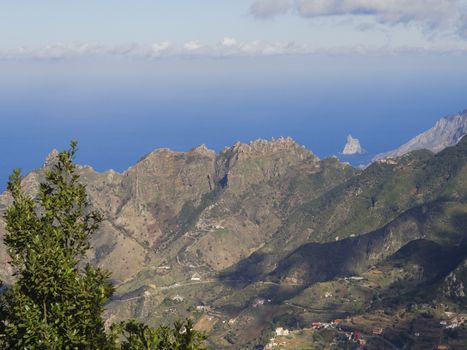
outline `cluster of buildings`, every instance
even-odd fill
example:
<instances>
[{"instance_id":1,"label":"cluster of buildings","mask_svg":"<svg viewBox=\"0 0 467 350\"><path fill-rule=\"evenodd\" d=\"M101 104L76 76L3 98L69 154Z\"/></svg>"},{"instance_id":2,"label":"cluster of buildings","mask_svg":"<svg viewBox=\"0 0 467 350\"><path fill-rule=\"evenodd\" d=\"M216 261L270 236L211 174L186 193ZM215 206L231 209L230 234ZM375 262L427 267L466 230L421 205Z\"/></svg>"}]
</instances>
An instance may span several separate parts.
<instances>
[{"instance_id":1,"label":"cluster of buildings","mask_svg":"<svg viewBox=\"0 0 467 350\"><path fill-rule=\"evenodd\" d=\"M289 336L292 332L282 327L277 327L275 330L274 336L270 339L268 344L263 348L266 350L273 349L277 347L286 346L285 341L278 337ZM332 328L342 329L338 326L347 320L337 319L330 322L312 322L312 329L317 330ZM368 343L363 337L362 332L358 331L349 331L344 333L348 341L350 342L359 344L360 346L364 346Z\"/></svg>"},{"instance_id":2,"label":"cluster of buildings","mask_svg":"<svg viewBox=\"0 0 467 350\"><path fill-rule=\"evenodd\" d=\"M183 297L179 295L176 295L171 298L173 300L171 301L178 302L183 302L184 300L184 298Z\"/></svg>"},{"instance_id":3,"label":"cluster of buildings","mask_svg":"<svg viewBox=\"0 0 467 350\"><path fill-rule=\"evenodd\" d=\"M374 329L373 327L372 334L375 335L382 335L384 331L384 329L380 327L375 327Z\"/></svg>"},{"instance_id":4,"label":"cluster of buildings","mask_svg":"<svg viewBox=\"0 0 467 350\"><path fill-rule=\"evenodd\" d=\"M216 224L207 224L203 222L204 223L198 223L196 226L197 229L202 230L213 231L217 230L221 230L225 229L222 225ZM215 206L213 205L212 205L207 208L208 210L213 208Z\"/></svg>"},{"instance_id":5,"label":"cluster of buildings","mask_svg":"<svg viewBox=\"0 0 467 350\"><path fill-rule=\"evenodd\" d=\"M194 273L191 278L191 281L201 281L201 275L198 273Z\"/></svg>"},{"instance_id":6,"label":"cluster of buildings","mask_svg":"<svg viewBox=\"0 0 467 350\"><path fill-rule=\"evenodd\" d=\"M466 315L458 315L448 320L450 321L441 321L440 324L445 327L443 328L450 329L454 329L459 327L460 326L464 325L466 317Z\"/></svg>"},{"instance_id":7,"label":"cluster of buildings","mask_svg":"<svg viewBox=\"0 0 467 350\"><path fill-rule=\"evenodd\" d=\"M199 312L208 312L212 311L212 308L209 306L208 305L200 304L195 307L195 310Z\"/></svg>"},{"instance_id":8,"label":"cluster of buildings","mask_svg":"<svg viewBox=\"0 0 467 350\"><path fill-rule=\"evenodd\" d=\"M316 330L326 329L330 328L334 328L342 323L345 320L339 319L337 319L330 322L313 322L312 324L312 328Z\"/></svg>"},{"instance_id":9,"label":"cluster of buildings","mask_svg":"<svg viewBox=\"0 0 467 350\"><path fill-rule=\"evenodd\" d=\"M277 329L276 327L275 334L277 336L287 336L291 333L290 332L289 330L282 327L278 327Z\"/></svg>"},{"instance_id":10,"label":"cluster of buildings","mask_svg":"<svg viewBox=\"0 0 467 350\"><path fill-rule=\"evenodd\" d=\"M332 328L336 328L341 331L343 327L338 327L344 322L352 321L350 317L344 320L342 319L337 319L328 323L324 322L313 322L311 327L315 330L327 329ZM361 346L365 346L367 342L363 337L361 331L355 330L357 331L345 331L345 335L350 342L357 343ZM372 335L383 335L384 329L380 327L375 327L372 331Z\"/></svg>"},{"instance_id":11,"label":"cluster of buildings","mask_svg":"<svg viewBox=\"0 0 467 350\"><path fill-rule=\"evenodd\" d=\"M352 276L348 277L344 277L344 280L349 281L360 281L365 280L365 278L360 276ZM355 235L351 235L350 237L355 237Z\"/></svg>"},{"instance_id":12,"label":"cluster of buildings","mask_svg":"<svg viewBox=\"0 0 467 350\"><path fill-rule=\"evenodd\" d=\"M331 328L331 323L319 322L313 322L312 324L312 328L315 330L319 330L324 329Z\"/></svg>"},{"instance_id":13,"label":"cluster of buildings","mask_svg":"<svg viewBox=\"0 0 467 350\"><path fill-rule=\"evenodd\" d=\"M366 341L362 336L361 332L359 331L357 331L353 332L346 332L345 334L349 342L357 343L361 346L365 346L367 342Z\"/></svg>"},{"instance_id":14,"label":"cluster of buildings","mask_svg":"<svg viewBox=\"0 0 467 350\"><path fill-rule=\"evenodd\" d=\"M258 307L263 305L267 303L271 303L271 299L267 299L267 300L259 298L255 300L252 305L254 307Z\"/></svg>"},{"instance_id":15,"label":"cluster of buildings","mask_svg":"<svg viewBox=\"0 0 467 350\"><path fill-rule=\"evenodd\" d=\"M312 329L318 331L324 329L336 329L342 332L345 336L349 342L355 343L362 347L367 346L367 341L364 337L361 331L355 330L350 330L344 326L343 322L344 323L352 321L352 320L349 316L345 319L336 319L330 322L312 322ZM263 349L275 349L273 348L284 346L285 344L284 340L282 340L278 337L289 336L292 332L282 327L276 327L274 335L269 342ZM462 325L466 318L462 315L455 318L456 319L452 319L450 324ZM384 328L380 327L374 327L371 332L373 336L381 336L384 332Z\"/></svg>"},{"instance_id":16,"label":"cluster of buildings","mask_svg":"<svg viewBox=\"0 0 467 350\"><path fill-rule=\"evenodd\" d=\"M277 327L275 330L275 332L274 337L270 338L269 343L263 348L266 349L272 349L275 347L279 346L279 347L284 345L281 341L276 338L276 337L287 336L291 333L290 332L289 330L282 327Z\"/></svg>"}]
</instances>

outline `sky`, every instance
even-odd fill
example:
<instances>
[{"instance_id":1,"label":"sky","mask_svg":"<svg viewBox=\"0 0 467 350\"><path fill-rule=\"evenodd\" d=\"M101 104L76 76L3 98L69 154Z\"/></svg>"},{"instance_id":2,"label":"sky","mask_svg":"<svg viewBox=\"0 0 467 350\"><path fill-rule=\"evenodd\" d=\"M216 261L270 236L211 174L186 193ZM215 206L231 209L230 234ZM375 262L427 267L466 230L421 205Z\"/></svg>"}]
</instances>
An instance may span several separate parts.
<instances>
[{"instance_id":1,"label":"sky","mask_svg":"<svg viewBox=\"0 0 467 350\"><path fill-rule=\"evenodd\" d=\"M36 58L40 59L100 55L158 57L172 55L230 56L235 55L302 54L325 51L337 52L362 50L375 51L403 51L407 50L462 51L466 50L467 27L466 0L338 0L199 0L195 1L177 0L166 1L148 0L104 0L96 1L22 0L12 1L0 0L1 57L13 59L18 58Z\"/></svg>"},{"instance_id":2,"label":"sky","mask_svg":"<svg viewBox=\"0 0 467 350\"><path fill-rule=\"evenodd\" d=\"M360 139L369 156L395 147L428 128L439 118L467 109L467 2L463 0L285 0L210 0L184 1L130 0L69 1L47 0L0 0L0 186L3 189L12 168L21 167L26 172L38 167L52 148L65 148L72 137L80 142L79 162L89 164L99 170L111 168L122 171L155 148L164 147L185 151L202 143L218 151L238 140L245 142L258 138L291 136L321 157L340 153L348 133Z\"/></svg>"}]
</instances>

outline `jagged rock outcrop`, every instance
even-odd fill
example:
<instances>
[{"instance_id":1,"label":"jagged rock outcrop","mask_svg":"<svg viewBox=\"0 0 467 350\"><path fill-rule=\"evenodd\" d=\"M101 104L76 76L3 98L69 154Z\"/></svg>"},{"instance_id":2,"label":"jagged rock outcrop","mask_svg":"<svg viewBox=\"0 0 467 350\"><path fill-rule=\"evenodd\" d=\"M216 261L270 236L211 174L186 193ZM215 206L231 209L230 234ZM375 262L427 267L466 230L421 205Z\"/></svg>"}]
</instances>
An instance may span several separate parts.
<instances>
[{"instance_id":1,"label":"jagged rock outcrop","mask_svg":"<svg viewBox=\"0 0 467 350\"><path fill-rule=\"evenodd\" d=\"M88 166L78 167L92 204L103 213L105 219L98 234L93 238L87 261L111 271L117 293L107 306L109 319L115 322L125 318L135 318L152 324L171 323L175 318L192 317L200 322L212 322L206 329L210 334L211 348L247 348L246 344L257 344L256 338L267 332L272 320L285 320L291 315L300 319L306 309L294 305L304 289L322 283L337 283L342 303L333 303L332 310L343 308L346 315L353 312L356 298L369 307L393 289L378 284L401 277L395 286L404 290L436 290L441 293L429 299L445 295L452 299L465 298L465 267L458 265L466 253L458 243L465 241L467 210L467 138L435 155L428 151L417 151L389 162L375 162L364 170L358 170L334 157L321 160L291 139L281 139L271 141L259 140L246 144L237 143L217 153L201 145L188 152L176 152L166 149L154 150L121 174L112 170L100 173ZM374 268L376 273L369 272L375 279L363 295L351 288L353 283L342 278ZM44 176L44 167L25 176L24 187L33 196L37 191L37 185ZM11 274L5 249L0 240L0 279L10 281ZM0 198L0 215L11 200L4 193ZM379 266L395 255L398 259L396 272L393 265ZM441 263L426 263L434 248ZM437 288L422 288L420 283L440 282ZM200 315L196 306L210 310L208 315ZM0 239L6 234L0 217ZM422 238L426 243L410 244ZM259 296L265 303L257 304ZM306 295L307 304L313 300ZM254 328L254 333L244 332ZM315 302L322 302L314 295Z\"/></svg>"},{"instance_id":2,"label":"jagged rock outcrop","mask_svg":"<svg viewBox=\"0 0 467 350\"><path fill-rule=\"evenodd\" d=\"M58 150L54 149L47 155L47 156L44 162L43 167L46 168L51 167L56 161L59 153Z\"/></svg>"},{"instance_id":3,"label":"jagged rock outcrop","mask_svg":"<svg viewBox=\"0 0 467 350\"><path fill-rule=\"evenodd\" d=\"M461 113L451 116L442 118L430 129L413 138L405 144L394 150L380 154L374 157L373 161L399 157L413 151L421 149L426 149L432 151L433 153L437 153L450 146L457 144L462 137L467 133L467 109Z\"/></svg>"},{"instance_id":4,"label":"jagged rock outcrop","mask_svg":"<svg viewBox=\"0 0 467 350\"><path fill-rule=\"evenodd\" d=\"M245 257L278 227L281 221L279 208L272 207L273 201L267 196L276 197L279 202L290 189L282 179L284 175L297 167L301 167L301 172L314 172L321 167L319 159L306 149L288 137L270 140L257 140L247 144L237 143L217 154L202 144L188 152L175 152L168 149L158 149L148 154L122 174L111 170L99 173L89 166L78 166L82 181L86 184L91 203L103 212L105 219L100 233L92 243L93 248L88 255L89 260L102 267L110 269L115 280L124 281L158 260L177 260L182 265L192 265L195 260L215 270L222 269ZM26 175L23 184L28 193L34 197L46 169L53 165L58 152L54 149L47 157L42 167ZM0 242L0 259L4 262L1 274L4 279L11 273L6 263L8 259L4 247ZM272 182L284 183L282 190L266 186L259 192L249 191L253 186ZM5 209L9 202L8 194L0 197L0 209ZM213 227L218 227L230 234L218 235ZM289 200L299 203L302 199L291 195ZM186 241L184 234L194 238ZM219 191L223 192L222 198L217 198ZM0 236L4 235L4 229L0 228ZM261 196L265 197L263 203L259 200Z\"/></svg>"},{"instance_id":5,"label":"jagged rock outcrop","mask_svg":"<svg viewBox=\"0 0 467 350\"><path fill-rule=\"evenodd\" d=\"M345 155L355 155L361 154L365 153L360 143L359 139L353 137L349 134L347 137L347 142L344 148L342 153Z\"/></svg>"},{"instance_id":6,"label":"jagged rock outcrop","mask_svg":"<svg viewBox=\"0 0 467 350\"><path fill-rule=\"evenodd\" d=\"M221 186L227 186L233 191L237 193L256 183L267 181L282 176L291 167L305 161L316 162L320 160L313 153L297 143L292 138L279 138L271 141L261 140L256 140L248 144L244 144L237 142L232 147L226 148L220 153L217 162L217 175Z\"/></svg>"},{"instance_id":7,"label":"jagged rock outcrop","mask_svg":"<svg viewBox=\"0 0 467 350\"><path fill-rule=\"evenodd\" d=\"M453 271L446 277L443 286L443 291L446 296L450 298L457 299L461 299L466 297L467 289L467 258Z\"/></svg>"}]
</instances>

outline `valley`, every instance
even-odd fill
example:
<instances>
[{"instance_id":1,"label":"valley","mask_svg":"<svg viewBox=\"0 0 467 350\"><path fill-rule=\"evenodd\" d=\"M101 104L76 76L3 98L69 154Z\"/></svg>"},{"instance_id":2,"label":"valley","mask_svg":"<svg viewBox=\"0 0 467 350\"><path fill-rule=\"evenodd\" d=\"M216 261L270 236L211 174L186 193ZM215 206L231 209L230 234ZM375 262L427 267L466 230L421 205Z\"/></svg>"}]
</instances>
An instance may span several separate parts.
<instances>
[{"instance_id":1,"label":"valley","mask_svg":"<svg viewBox=\"0 0 467 350\"><path fill-rule=\"evenodd\" d=\"M110 270L117 291L106 307L107 324L132 317L150 324L166 324L183 317L194 318L197 329L207 332L211 349L261 349L280 344L282 349L351 349L363 346L367 349L427 349L446 344L451 349L464 349L467 335L463 319L467 311L465 288L467 279L467 140L464 136L456 145L438 151L418 150L394 158L375 161L365 169L357 169L333 157L322 160L291 139L257 140L247 144L237 143L217 153L202 145L186 153L162 149L151 152L123 173L111 171L100 173L87 166L80 167L81 179L87 187L91 203L104 214L105 219L86 259L94 265ZM33 197L45 169L55 161L53 151L42 168L25 176L24 186ZM13 280L4 245L0 243L0 278L7 283ZM10 200L6 193L0 196L0 210L4 211ZM287 329L286 335L277 335L277 328ZM0 236L5 234L2 222Z\"/></svg>"}]
</instances>

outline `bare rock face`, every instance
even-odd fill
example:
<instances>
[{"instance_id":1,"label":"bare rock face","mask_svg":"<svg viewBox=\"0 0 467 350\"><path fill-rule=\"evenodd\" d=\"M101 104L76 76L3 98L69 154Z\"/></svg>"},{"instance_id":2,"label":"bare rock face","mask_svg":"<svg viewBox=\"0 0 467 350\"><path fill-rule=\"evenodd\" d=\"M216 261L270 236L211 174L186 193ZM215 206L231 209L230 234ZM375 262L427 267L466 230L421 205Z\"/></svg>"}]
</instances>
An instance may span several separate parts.
<instances>
[{"instance_id":1,"label":"bare rock face","mask_svg":"<svg viewBox=\"0 0 467 350\"><path fill-rule=\"evenodd\" d=\"M426 149L432 151L433 153L437 153L450 146L456 145L465 134L467 134L467 110L463 112L452 116L442 118L430 129L420 134L409 141L405 144L394 150L380 154L374 157L373 161L382 160L392 158L396 158L413 151L421 149Z\"/></svg>"},{"instance_id":2,"label":"bare rock face","mask_svg":"<svg viewBox=\"0 0 467 350\"><path fill-rule=\"evenodd\" d=\"M124 175L121 186L122 192L131 194L132 199L138 204L155 202L159 203L164 202L170 202L170 206L177 212L186 200L196 200L204 193L212 189L212 184L209 179L213 176L216 155L214 151L207 150L203 145L185 153L176 152L166 149L157 150L147 155L134 166L127 170Z\"/></svg>"},{"instance_id":3,"label":"bare rock face","mask_svg":"<svg viewBox=\"0 0 467 350\"><path fill-rule=\"evenodd\" d=\"M375 163L362 172L334 158L321 160L289 137L275 140L257 140L247 144L237 143L217 153L201 145L187 152L175 152L168 149L154 150L123 173L113 171L97 172L88 166L78 166L81 182L85 184L92 205L103 213L105 220L91 242L91 248L86 256L87 262L110 271L117 291L107 307L108 320L115 322L133 317L152 324L170 323L173 318L191 317L193 307L212 308L214 314L229 322L210 329L215 348L244 348L270 326L270 319L291 313L285 302L261 306L251 302L264 295L265 300L281 295L291 298L302 292L310 283L332 281L343 276L365 273L414 240L438 239L444 242L459 242L459 234L465 234L467 186L467 138L435 157L428 152L415 153L389 163ZM444 295L456 299L465 298L467 282L465 262L442 281L440 288ZM5 230L2 215L11 200L7 194L0 194L0 280L10 283L12 274L3 240ZM37 184L43 180L44 167L24 177L24 188L33 198L37 193ZM227 344L226 334L234 334L238 344ZM362 150L352 137L350 152ZM422 245L416 244L403 252L419 252ZM254 329L256 333L251 335L244 329Z\"/></svg>"},{"instance_id":4,"label":"bare rock face","mask_svg":"<svg viewBox=\"0 0 467 350\"><path fill-rule=\"evenodd\" d=\"M185 153L176 152L166 149L161 149L150 153L123 174L117 190L117 195L121 200L120 211L116 213L115 222L122 227L131 235L140 241L152 245L166 233L173 229L174 220L184 205L189 202L196 206L204 194L212 190L214 186L215 161L216 155L214 151L210 151L204 145Z\"/></svg>"},{"instance_id":5,"label":"bare rock face","mask_svg":"<svg viewBox=\"0 0 467 350\"><path fill-rule=\"evenodd\" d=\"M467 292L466 288L467 286L467 259L462 263L453 271L446 277L443 286L443 291L445 295L449 297L454 299L465 298Z\"/></svg>"},{"instance_id":6,"label":"bare rock face","mask_svg":"<svg viewBox=\"0 0 467 350\"><path fill-rule=\"evenodd\" d=\"M180 266L192 266L197 263L205 265L214 270L219 270L234 264L254 251L281 223L280 212L272 206L272 199L262 200L257 192L251 190L254 185L272 183L263 189L263 196L280 196L280 190L270 187L294 167L301 166L306 173L320 167L320 160L309 151L288 137L275 140L257 140L247 144L237 143L217 154L203 144L187 152L175 152L168 149L158 149L148 154L122 174L111 170L100 173L88 166L78 166L82 182L86 184L91 203L104 214L105 220L98 235L93 239L92 248L87 257L88 261L112 271L113 279L122 282L161 260L168 261L175 259ZM33 197L37 195L38 183L43 180L44 171L55 163L58 152L54 150L48 155L43 167L25 176L23 183L26 191ZM6 280L11 273L4 245L0 242L0 278ZM0 211L4 211L10 200L8 194L0 195ZM0 220L0 239L6 234ZM288 191L289 186L284 184L284 191Z\"/></svg>"},{"instance_id":7,"label":"bare rock face","mask_svg":"<svg viewBox=\"0 0 467 350\"><path fill-rule=\"evenodd\" d=\"M44 162L43 167L46 168L51 167L56 161L59 153L58 150L54 149L47 155L47 156Z\"/></svg>"},{"instance_id":8,"label":"bare rock face","mask_svg":"<svg viewBox=\"0 0 467 350\"><path fill-rule=\"evenodd\" d=\"M320 161L313 153L298 144L290 138L279 138L271 141L261 140L257 140L247 144L242 144L238 142L231 147L223 150L220 154L217 161L217 173L221 186L226 187L228 186L230 190L238 193L246 189L248 186L282 176L290 167L306 160L315 161Z\"/></svg>"},{"instance_id":9,"label":"bare rock face","mask_svg":"<svg viewBox=\"0 0 467 350\"><path fill-rule=\"evenodd\" d=\"M363 154L364 152L359 140L357 138L353 138L350 134L347 137L347 142L344 148L342 153L345 155L352 155Z\"/></svg>"}]
</instances>

